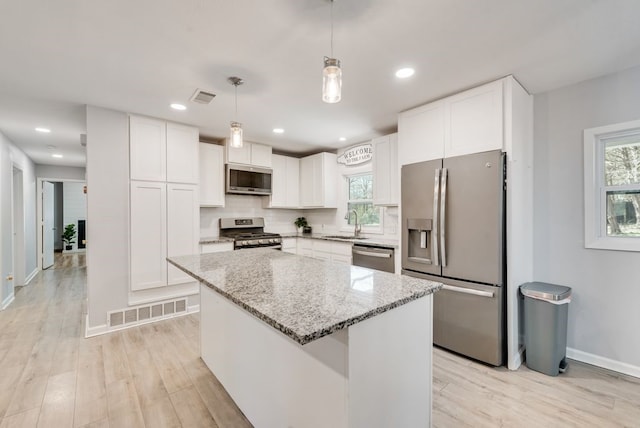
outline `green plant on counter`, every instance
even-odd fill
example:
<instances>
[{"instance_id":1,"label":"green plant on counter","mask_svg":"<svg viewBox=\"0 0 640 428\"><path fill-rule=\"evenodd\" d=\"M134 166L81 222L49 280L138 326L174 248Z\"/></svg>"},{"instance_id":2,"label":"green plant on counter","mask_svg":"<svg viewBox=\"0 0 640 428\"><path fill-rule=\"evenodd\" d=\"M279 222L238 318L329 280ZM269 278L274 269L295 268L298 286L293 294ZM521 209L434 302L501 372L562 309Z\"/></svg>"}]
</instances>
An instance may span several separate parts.
<instances>
[{"instance_id":1,"label":"green plant on counter","mask_svg":"<svg viewBox=\"0 0 640 428\"><path fill-rule=\"evenodd\" d=\"M295 226L299 228L308 226L308 223L305 217L298 217L294 222Z\"/></svg>"}]
</instances>

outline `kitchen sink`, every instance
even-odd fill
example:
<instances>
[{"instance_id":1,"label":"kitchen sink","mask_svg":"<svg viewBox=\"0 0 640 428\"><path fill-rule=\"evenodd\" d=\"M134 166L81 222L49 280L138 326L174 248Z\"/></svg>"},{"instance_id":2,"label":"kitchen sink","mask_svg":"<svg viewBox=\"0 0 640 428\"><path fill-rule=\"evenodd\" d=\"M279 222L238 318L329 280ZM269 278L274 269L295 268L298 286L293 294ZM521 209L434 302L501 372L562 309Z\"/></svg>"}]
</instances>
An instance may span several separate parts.
<instances>
[{"instance_id":1,"label":"kitchen sink","mask_svg":"<svg viewBox=\"0 0 640 428\"><path fill-rule=\"evenodd\" d=\"M353 235L326 235L323 237L333 239L339 239L352 240L357 239L359 240L364 239L368 239L364 237L357 237Z\"/></svg>"}]
</instances>

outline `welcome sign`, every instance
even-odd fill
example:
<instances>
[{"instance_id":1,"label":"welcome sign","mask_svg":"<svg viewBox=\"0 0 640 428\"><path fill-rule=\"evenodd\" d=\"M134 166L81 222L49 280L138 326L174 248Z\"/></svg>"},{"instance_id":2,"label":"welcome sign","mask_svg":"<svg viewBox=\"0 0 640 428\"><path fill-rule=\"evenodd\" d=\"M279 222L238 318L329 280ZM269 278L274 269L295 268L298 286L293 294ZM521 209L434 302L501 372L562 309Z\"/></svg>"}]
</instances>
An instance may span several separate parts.
<instances>
[{"instance_id":1,"label":"welcome sign","mask_svg":"<svg viewBox=\"0 0 640 428\"><path fill-rule=\"evenodd\" d=\"M373 155L372 143L367 143L359 145L348 148L337 158L337 162L350 166L361 164L370 161Z\"/></svg>"}]
</instances>

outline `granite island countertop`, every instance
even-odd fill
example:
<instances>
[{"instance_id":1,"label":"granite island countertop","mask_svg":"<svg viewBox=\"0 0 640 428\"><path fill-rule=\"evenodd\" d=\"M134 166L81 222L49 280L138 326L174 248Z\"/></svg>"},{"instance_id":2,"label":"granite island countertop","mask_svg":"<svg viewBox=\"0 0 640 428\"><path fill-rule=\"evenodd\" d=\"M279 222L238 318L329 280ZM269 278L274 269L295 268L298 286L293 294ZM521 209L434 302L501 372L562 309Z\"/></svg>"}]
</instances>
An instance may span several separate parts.
<instances>
[{"instance_id":1,"label":"granite island countertop","mask_svg":"<svg viewBox=\"0 0 640 428\"><path fill-rule=\"evenodd\" d=\"M169 262L271 326L302 345L437 291L442 287L440 283L353 266L295 255L275 250L258 248L239 251L173 257L167 258Z\"/></svg>"}]
</instances>

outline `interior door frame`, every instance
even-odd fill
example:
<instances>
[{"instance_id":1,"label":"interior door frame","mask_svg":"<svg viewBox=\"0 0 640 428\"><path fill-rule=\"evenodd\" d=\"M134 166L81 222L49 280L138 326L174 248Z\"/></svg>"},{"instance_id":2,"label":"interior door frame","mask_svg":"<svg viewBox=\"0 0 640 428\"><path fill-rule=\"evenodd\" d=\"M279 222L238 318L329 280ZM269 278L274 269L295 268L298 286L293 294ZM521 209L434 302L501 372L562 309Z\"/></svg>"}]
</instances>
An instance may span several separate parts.
<instances>
[{"instance_id":1,"label":"interior door frame","mask_svg":"<svg viewBox=\"0 0 640 428\"><path fill-rule=\"evenodd\" d=\"M86 183L86 180L78 179L55 178L37 177L36 197L37 227L37 267L40 272L42 270L43 244L42 226L43 222L43 211L42 196L43 182L67 182ZM88 221L88 214L87 212L87 223Z\"/></svg>"},{"instance_id":2,"label":"interior door frame","mask_svg":"<svg viewBox=\"0 0 640 428\"><path fill-rule=\"evenodd\" d=\"M12 261L13 287L24 285L26 276L25 247L25 221L24 216L25 212L24 197L24 170L18 163L12 162L11 189L11 214L12 218L11 222L12 226ZM16 190L16 183L15 179L16 171L20 174L20 181L19 188Z\"/></svg>"}]
</instances>

